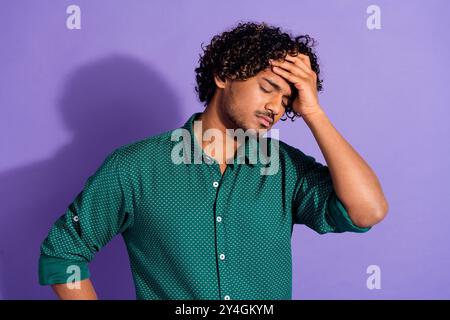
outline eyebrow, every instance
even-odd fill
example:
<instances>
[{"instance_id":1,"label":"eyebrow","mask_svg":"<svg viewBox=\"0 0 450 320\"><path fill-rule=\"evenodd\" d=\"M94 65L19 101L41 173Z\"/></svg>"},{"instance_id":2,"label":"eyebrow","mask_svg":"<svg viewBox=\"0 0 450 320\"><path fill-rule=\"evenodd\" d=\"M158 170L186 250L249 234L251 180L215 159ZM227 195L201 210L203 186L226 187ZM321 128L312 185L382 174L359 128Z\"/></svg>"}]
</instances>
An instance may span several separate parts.
<instances>
[{"instance_id":1,"label":"eyebrow","mask_svg":"<svg viewBox=\"0 0 450 320\"><path fill-rule=\"evenodd\" d=\"M282 90L281 86L280 86L276 83L269 79L265 77L262 77L262 79L266 80L270 85L279 92L283 91ZM292 96L290 95L285 95L283 96L289 98Z\"/></svg>"}]
</instances>

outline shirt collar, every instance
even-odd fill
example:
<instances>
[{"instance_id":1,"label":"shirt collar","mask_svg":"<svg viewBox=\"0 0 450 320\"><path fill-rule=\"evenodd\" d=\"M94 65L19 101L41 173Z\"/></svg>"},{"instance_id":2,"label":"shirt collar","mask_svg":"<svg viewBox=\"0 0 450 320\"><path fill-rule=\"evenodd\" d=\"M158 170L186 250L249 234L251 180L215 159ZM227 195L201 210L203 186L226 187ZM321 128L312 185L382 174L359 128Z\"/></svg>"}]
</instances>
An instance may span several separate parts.
<instances>
[{"instance_id":1,"label":"shirt collar","mask_svg":"<svg viewBox=\"0 0 450 320\"><path fill-rule=\"evenodd\" d=\"M187 130L190 136L185 138L190 138L189 144L185 150L189 150L190 146L190 159L185 159L184 163L188 165L193 164L198 164L203 162L208 163L208 161L218 162L206 155L195 137L193 128L194 124L194 121L199 120L198 119L202 112L198 112L191 115L181 128ZM260 142L256 138L247 136L248 138L244 144L239 147L235 154L233 163L229 163L230 166L233 167L238 164L243 164L248 165L252 167L257 166L259 162L258 155L258 149ZM174 144L180 142L174 141ZM188 151L185 156L189 155ZM243 153L242 148L245 148ZM244 157L244 160L241 158Z\"/></svg>"}]
</instances>

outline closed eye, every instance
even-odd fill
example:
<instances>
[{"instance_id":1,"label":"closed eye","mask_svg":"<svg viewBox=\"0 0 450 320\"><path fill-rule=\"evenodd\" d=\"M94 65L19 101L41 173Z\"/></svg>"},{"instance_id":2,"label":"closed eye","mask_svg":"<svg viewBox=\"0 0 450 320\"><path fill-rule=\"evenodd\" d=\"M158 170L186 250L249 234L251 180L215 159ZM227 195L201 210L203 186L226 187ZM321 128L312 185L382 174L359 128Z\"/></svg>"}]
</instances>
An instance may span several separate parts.
<instances>
[{"instance_id":1,"label":"closed eye","mask_svg":"<svg viewBox=\"0 0 450 320\"><path fill-rule=\"evenodd\" d=\"M266 93L270 93L273 91L269 91L265 89L261 86L260 85L260 89L264 92ZM283 102L282 105L285 109L287 106L287 104Z\"/></svg>"},{"instance_id":2,"label":"closed eye","mask_svg":"<svg viewBox=\"0 0 450 320\"><path fill-rule=\"evenodd\" d=\"M265 93L269 93L272 92L265 89L262 87L260 87L262 91L267 92Z\"/></svg>"}]
</instances>

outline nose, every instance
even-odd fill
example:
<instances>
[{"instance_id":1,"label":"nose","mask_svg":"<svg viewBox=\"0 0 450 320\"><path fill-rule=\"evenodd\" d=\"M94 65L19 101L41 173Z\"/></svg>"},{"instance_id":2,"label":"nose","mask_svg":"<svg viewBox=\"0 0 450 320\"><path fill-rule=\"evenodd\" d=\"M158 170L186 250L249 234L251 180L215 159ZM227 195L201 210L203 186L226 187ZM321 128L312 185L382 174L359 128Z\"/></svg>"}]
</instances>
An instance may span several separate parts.
<instances>
[{"instance_id":1,"label":"nose","mask_svg":"<svg viewBox=\"0 0 450 320\"><path fill-rule=\"evenodd\" d=\"M284 110L284 109L282 105L282 101L273 101L269 103L268 103L265 108L267 111L271 113L271 117L273 118L275 117Z\"/></svg>"}]
</instances>

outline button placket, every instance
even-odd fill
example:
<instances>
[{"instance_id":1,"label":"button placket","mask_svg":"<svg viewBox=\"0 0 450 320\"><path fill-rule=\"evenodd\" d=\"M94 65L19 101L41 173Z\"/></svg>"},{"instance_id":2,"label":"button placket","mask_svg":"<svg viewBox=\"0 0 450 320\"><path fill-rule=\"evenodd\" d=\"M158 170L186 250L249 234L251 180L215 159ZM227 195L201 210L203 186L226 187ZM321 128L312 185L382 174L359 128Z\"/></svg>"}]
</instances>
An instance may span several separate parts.
<instances>
[{"instance_id":1,"label":"button placket","mask_svg":"<svg viewBox=\"0 0 450 320\"><path fill-rule=\"evenodd\" d=\"M223 208L225 207L226 197L226 193L229 192L227 186L228 177L229 173L225 172L222 176L219 171L216 173L220 174L220 180L219 180L216 198L215 212L214 213L216 218L215 229L217 242L216 251L218 265L218 269L220 281L220 294L223 299L225 293L229 298L230 286L231 282L230 282L228 274L227 261L228 261L227 254L227 246L225 242L225 220L223 220L224 216Z\"/></svg>"}]
</instances>

